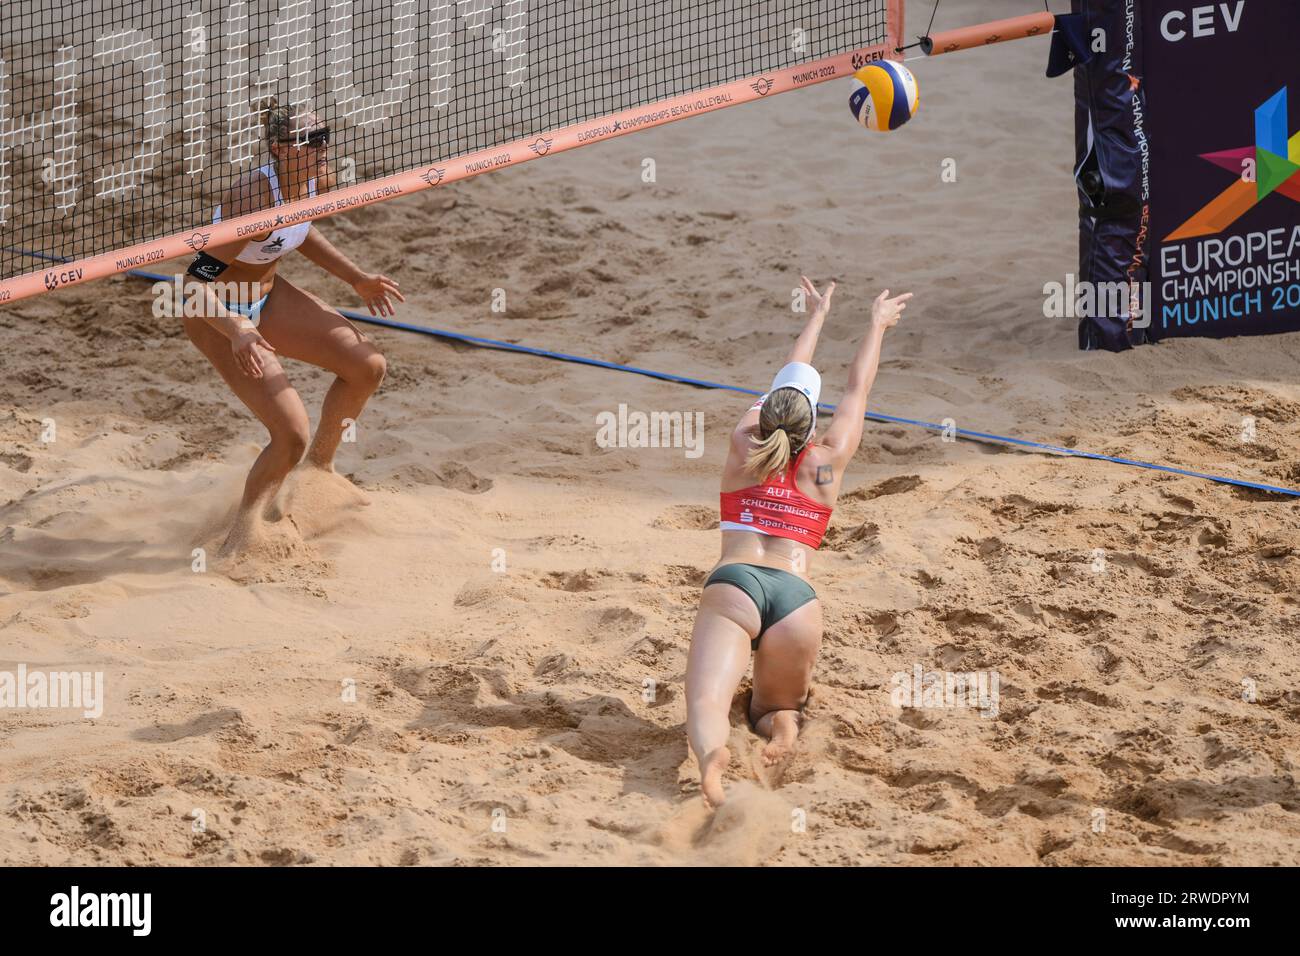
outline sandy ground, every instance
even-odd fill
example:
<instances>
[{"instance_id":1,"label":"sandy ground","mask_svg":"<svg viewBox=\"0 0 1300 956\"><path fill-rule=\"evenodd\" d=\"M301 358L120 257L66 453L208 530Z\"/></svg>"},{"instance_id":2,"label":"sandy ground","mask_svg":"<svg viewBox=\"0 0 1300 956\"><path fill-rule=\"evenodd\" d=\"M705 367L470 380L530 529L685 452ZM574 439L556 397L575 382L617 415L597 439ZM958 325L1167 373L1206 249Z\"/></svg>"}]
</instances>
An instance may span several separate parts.
<instances>
[{"instance_id":1,"label":"sandy ground","mask_svg":"<svg viewBox=\"0 0 1300 956\"><path fill-rule=\"evenodd\" d=\"M827 628L800 754L777 776L755 768L756 737L736 718L731 802L711 820L685 743L682 681L699 584L717 556L716 489L728 433L746 398L379 329L391 372L339 462L372 503L350 510L305 486L289 490L276 545L227 573L192 571L192 548L215 546L263 434L173 322L152 318L147 284L118 277L0 310L0 669L102 670L108 702L94 722L67 711L6 711L0 719L0 862L98 864L1292 864L1300 863L1298 669L1300 522L1294 501L1184 478L958 442L916 428L869 425L815 572ZM1300 337L1176 342L1123 355L1077 353L1072 321L1042 318L1042 286L1072 270L1076 254L1070 81L1042 79L1046 45L1026 43L918 65L924 111L904 132L870 136L853 125L838 83L613 141L323 222L321 228L363 266L397 276L409 298L400 319L753 387L765 386L799 325L788 307L800 271L842 283L818 359L834 402L872 297L883 285L918 297L891 337L871 407L884 412L1297 486ZM893 707L890 676L914 669L999 672L1000 713ZM704 413L705 451L597 447L597 414L629 408ZM284 273L344 307L356 307L349 291L298 256ZM328 376L296 364L290 373L315 414ZM944 159L957 160L957 183L939 181ZM656 160L657 183L641 182L644 158ZM1241 441L1243 417L1256 418L1256 441ZM43 419L56 422L56 442L39 441ZM507 311L492 312L493 289L505 289Z\"/></svg>"}]
</instances>

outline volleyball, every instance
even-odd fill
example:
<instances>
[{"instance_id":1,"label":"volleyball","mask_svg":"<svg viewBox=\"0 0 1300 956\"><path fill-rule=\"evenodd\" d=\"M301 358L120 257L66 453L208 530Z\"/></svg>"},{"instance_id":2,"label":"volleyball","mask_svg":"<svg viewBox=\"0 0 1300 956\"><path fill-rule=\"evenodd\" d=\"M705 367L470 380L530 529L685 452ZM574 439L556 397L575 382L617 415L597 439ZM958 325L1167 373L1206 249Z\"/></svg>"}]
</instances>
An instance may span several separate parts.
<instances>
[{"instance_id":1,"label":"volleyball","mask_svg":"<svg viewBox=\"0 0 1300 956\"><path fill-rule=\"evenodd\" d=\"M912 118L919 106L919 90L917 82L911 71L900 63L889 60L880 60L857 71L852 78L853 88L849 101L851 110L860 125L871 130L887 132L902 126Z\"/></svg>"}]
</instances>

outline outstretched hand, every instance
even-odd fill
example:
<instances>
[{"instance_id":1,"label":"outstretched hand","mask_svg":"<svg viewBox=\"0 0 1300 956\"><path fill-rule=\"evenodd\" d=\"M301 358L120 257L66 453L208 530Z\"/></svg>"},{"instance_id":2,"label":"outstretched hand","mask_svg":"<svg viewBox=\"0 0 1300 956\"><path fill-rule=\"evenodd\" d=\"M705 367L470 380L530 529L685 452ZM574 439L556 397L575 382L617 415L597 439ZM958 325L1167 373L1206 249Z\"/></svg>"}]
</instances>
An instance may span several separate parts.
<instances>
[{"instance_id":1,"label":"outstretched hand","mask_svg":"<svg viewBox=\"0 0 1300 956\"><path fill-rule=\"evenodd\" d=\"M372 316L395 315L395 308L389 296L401 302L405 301L395 281L381 274L363 274L352 286L365 303Z\"/></svg>"},{"instance_id":2,"label":"outstretched hand","mask_svg":"<svg viewBox=\"0 0 1300 956\"><path fill-rule=\"evenodd\" d=\"M882 332L896 325L908 301L913 297L913 293L905 293L893 298L888 298L890 290L886 289L873 301L872 314L872 321Z\"/></svg>"},{"instance_id":3,"label":"outstretched hand","mask_svg":"<svg viewBox=\"0 0 1300 956\"><path fill-rule=\"evenodd\" d=\"M836 283L831 281L824 294L820 293L809 279L805 276L801 276L801 286L809 299L814 305L815 309L820 310L824 313L829 311L832 296L836 287Z\"/></svg>"}]
</instances>

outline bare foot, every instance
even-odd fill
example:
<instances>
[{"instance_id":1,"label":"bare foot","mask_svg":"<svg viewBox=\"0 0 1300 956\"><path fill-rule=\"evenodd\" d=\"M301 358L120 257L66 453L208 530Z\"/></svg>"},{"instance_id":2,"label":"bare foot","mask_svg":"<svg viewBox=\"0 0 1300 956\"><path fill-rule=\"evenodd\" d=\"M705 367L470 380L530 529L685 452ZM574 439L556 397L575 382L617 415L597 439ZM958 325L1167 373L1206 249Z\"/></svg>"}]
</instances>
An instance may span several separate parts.
<instances>
[{"instance_id":1,"label":"bare foot","mask_svg":"<svg viewBox=\"0 0 1300 956\"><path fill-rule=\"evenodd\" d=\"M781 710L765 716L765 719L770 719L770 739L762 751L762 759L765 766L770 767L774 766L790 754L797 739L799 728L799 712L794 710Z\"/></svg>"},{"instance_id":2,"label":"bare foot","mask_svg":"<svg viewBox=\"0 0 1300 956\"><path fill-rule=\"evenodd\" d=\"M722 806L726 798L721 779L731 759L729 748L722 746L712 751L700 761L701 779L701 790L706 804L712 809L717 809Z\"/></svg>"},{"instance_id":3,"label":"bare foot","mask_svg":"<svg viewBox=\"0 0 1300 956\"><path fill-rule=\"evenodd\" d=\"M227 536L217 555L219 561L227 562L259 546L264 537L263 531L264 523L258 516L258 509L254 507L241 512L237 515Z\"/></svg>"}]
</instances>

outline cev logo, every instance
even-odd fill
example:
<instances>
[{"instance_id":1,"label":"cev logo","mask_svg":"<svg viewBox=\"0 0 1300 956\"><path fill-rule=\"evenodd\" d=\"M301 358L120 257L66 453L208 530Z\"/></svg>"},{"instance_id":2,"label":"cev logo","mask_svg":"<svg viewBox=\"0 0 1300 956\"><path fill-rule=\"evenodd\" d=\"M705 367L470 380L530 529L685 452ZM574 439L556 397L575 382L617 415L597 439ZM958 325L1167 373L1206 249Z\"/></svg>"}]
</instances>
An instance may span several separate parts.
<instances>
[{"instance_id":1,"label":"cev logo","mask_svg":"<svg viewBox=\"0 0 1300 956\"><path fill-rule=\"evenodd\" d=\"M44 275L44 283L47 289L52 291L59 286L69 284L77 281L81 279L84 273L83 268L75 268L77 269L66 270L62 272L46 272Z\"/></svg>"},{"instance_id":2,"label":"cev logo","mask_svg":"<svg viewBox=\"0 0 1300 956\"><path fill-rule=\"evenodd\" d=\"M1237 0L1235 5L1224 1L1216 6L1212 4L1192 8L1190 12L1190 36L1194 39L1213 37L1221 26L1229 33L1239 32L1246 0ZM1162 18L1160 28L1162 36L1169 42L1179 42L1189 37L1188 24L1189 14L1181 10L1172 10Z\"/></svg>"}]
</instances>

